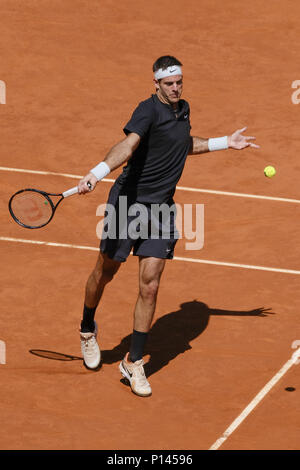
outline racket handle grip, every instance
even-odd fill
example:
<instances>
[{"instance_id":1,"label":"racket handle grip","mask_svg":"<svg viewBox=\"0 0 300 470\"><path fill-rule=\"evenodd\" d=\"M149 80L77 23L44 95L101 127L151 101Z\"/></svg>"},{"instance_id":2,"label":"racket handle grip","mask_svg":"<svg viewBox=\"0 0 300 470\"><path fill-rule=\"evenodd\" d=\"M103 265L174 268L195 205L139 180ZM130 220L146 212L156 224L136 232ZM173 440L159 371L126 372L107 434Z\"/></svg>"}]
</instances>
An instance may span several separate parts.
<instances>
[{"instance_id":1,"label":"racket handle grip","mask_svg":"<svg viewBox=\"0 0 300 470\"><path fill-rule=\"evenodd\" d=\"M62 193L62 196L65 198L78 193L78 186L77 186L75 187L74 187Z\"/></svg>"}]
</instances>

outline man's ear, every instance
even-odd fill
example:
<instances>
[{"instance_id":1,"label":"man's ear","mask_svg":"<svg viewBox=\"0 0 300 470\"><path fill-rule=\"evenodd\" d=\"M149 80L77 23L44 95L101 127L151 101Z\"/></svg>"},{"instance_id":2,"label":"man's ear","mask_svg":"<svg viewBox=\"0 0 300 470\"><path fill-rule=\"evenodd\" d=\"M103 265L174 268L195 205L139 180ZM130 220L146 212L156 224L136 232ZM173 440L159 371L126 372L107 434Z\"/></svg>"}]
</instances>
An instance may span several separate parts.
<instances>
[{"instance_id":1,"label":"man's ear","mask_svg":"<svg viewBox=\"0 0 300 470\"><path fill-rule=\"evenodd\" d=\"M159 89L159 83L157 79L153 79L155 85L156 91Z\"/></svg>"}]
</instances>

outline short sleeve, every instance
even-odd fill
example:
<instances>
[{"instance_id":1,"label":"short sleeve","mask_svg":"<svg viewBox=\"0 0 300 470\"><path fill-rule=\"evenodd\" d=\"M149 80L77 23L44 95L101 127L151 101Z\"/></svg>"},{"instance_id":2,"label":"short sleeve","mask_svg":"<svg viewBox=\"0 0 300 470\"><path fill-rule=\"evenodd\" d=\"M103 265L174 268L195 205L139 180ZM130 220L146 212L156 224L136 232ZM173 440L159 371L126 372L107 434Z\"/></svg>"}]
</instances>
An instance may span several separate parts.
<instances>
[{"instance_id":1,"label":"short sleeve","mask_svg":"<svg viewBox=\"0 0 300 470\"><path fill-rule=\"evenodd\" d=\"M154 116L154 107L150 100L146 100L148 101L141 102L134 111L129 121L123 129L124 133L127 135L132 132L137 133L142 139L146 135L150 128L153 122Z\"/></svg>"}]
</instances>

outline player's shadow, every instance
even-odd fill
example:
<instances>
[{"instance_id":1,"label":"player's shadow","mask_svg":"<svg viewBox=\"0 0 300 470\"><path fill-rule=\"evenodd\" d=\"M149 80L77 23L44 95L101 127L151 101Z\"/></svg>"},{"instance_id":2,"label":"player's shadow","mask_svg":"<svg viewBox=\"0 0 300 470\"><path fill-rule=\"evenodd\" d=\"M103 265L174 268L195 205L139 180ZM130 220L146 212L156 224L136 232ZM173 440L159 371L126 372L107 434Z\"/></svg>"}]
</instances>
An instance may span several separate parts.
<instances>
[{"instance_id":1,"label":"player's shadow","mask_svg":"<svg viewBox=\"0 0 300 470\"><path fill-rule=\"evenodd\" d=\"M190 342L202 334L207 327L211 315L242 316L246 316L265 317L270 314L275 314L268 309L261 308L245 311L237 311L216 309L210 308L204 303L195 300L193 301L182 303L179 310L171 312L156 320L150 331L144 355L150 355L150 361L145 366L145 372L147 377L157 372L180 354L192 348ZM131 334L123 338L121 342L111 350L101 350L103 364L109 364L120 361L129 350L130 346Z\"/></svg>"}]
</instances>

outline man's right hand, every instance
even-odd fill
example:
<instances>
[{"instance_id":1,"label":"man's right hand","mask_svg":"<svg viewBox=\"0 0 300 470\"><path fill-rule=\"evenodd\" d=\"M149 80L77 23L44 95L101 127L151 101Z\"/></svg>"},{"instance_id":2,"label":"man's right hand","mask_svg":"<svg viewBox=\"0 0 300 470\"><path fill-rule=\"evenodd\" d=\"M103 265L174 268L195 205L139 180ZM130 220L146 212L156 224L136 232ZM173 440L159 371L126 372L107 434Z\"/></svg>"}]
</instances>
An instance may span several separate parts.
<instances>
[{"instance_id":1,"label":"man's right hand","mask_svg":"<svg viewBox=\"0 0 300 470\"><path fill-rule=\"evenodd\" d=\"M78 193L80 194L84 194L93 191L93 190L96 186L97 182L98 182L96 177L90 172L82 179L80 181L78 185ZM88 184L87 183L89 182L91 186L90 188Z\"/></svg>"}]
</instances>

